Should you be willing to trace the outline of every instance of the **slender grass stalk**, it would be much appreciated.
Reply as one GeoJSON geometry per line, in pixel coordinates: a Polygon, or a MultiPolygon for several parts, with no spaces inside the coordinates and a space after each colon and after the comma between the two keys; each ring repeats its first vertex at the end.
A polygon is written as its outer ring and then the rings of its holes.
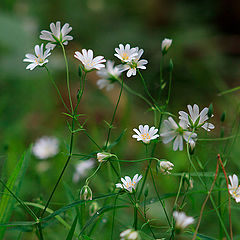
{"type": "Polygon", "coordinates": [[[49,70],[45,64],[44,66],[47,71],[49,78],[56,90],[61,101],[68,113],[71,113],[69,109],[66,105],[63,99],[59,89],[56,84],[49,70]]]}
{"type": "Polygon", "coordinates": [[[37,225],[37,228],[39,232],[39,240],[44,240],[42,229],[40,221],[37,225]]]}
{"type": "Polygon", "coordinates": [[[111,122],[109,127],[106,143],[104,149],[107,149],[107,147],[110,137],[112,126],[112,125],[114,121],[117,109],[118,108],[121,97],[122,94],[124,81],[123,77],[122,75],[122,80],[121,87],[118,99],[114,110],[111,122]]]}
{"type": "Polygon", "coordinates": [[[240,86],[224,91],[223,91],[218,94],[218,96],[222,96],[226,94],[232,93],[236,91],[240,90],[240,86]]]}
{"type": "Polygon", "coordinates": [[[111,240],[115,239],[113,237],[114,231],[115,217],[116,211],[115,207],[116,205],[117,199],[119,195],[116,195],[115,199],[114,200],[114,206],[112,220],[111,236],[111,240]]]}
{"type": "Polygon", "coordinates": [[[65,62],[66,70],[66,75],[67,87],[69,99],[70,104],[71,108],[71,111],[73,115],[73,106],[72,101],[70,88],[69,73],[68,61],[67,60],[65,49],[62,43],[63,42],[59,42],[61,46],[62,49],[65,62]]]}

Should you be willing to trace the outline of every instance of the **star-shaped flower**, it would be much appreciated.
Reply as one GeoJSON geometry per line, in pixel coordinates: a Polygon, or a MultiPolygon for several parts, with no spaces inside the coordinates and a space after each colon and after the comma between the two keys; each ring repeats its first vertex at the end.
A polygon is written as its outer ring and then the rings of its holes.
{"type": "Polygon", "coordinates": [[[151,140],[155,139],[159,137],[159,134],[156,134],[158,131],[159,130],[154,127],[151,127],[150,130],[148,125],[139,125],[139,130],[135,128],[134,127],[133,131],[138,134],[136,136],[136,134],[131,137],[138,139],[136,140],[138,141],[142,141],[146,144],[149,144],[151,140]]]}
{"type": "Polygon", "coordinates": [[[136,51],[136,48],[132,48],[131,49],[130,44],[126,44],[125,48],[123,45],[124,44],[119,44],[119,48],[114,48],[117,53],[113,54],[122,61],[125,62],[129,62],[135,58],[138,54],[136,51]]]}
{"type": "Polygon", "coordinates": [[[116,186],[118,188],[122,188],[123,190],[123,188],[127,190],[128,190],[131,194],[133,189],[135,190],[139,181],[141,180],[142,176],[141,174],[140,177],[137,173],[133,178],[131,181],[131,178],[129,176],[125,176],[125,180],[124,178],[121,178],[122,183],[117,183],[116,186]]]}
{"type": "Polygon", "coordinates": [[[240,188],[239,181],[237,175],[233,174],[233,176],[229,176],[230,182],[231,184],[228,185],[229,192],[238,204],[239,201],[240,203],[240,188]]]}

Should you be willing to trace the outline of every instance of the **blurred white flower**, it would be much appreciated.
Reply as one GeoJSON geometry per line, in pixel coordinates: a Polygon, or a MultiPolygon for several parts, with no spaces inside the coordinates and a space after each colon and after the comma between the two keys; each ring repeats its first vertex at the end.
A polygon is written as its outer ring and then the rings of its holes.
{"type": "Polygon", "coordinates": [[[135,76],[136,74],[137,68],[142,69],[146,69],[146,66],[143,65],[145,65],[149,62],[148,61],[144,59],[140,60],[141,57],[144,51],[143,49],[138,50],[140,49],[137,47],[136,46],[135,50],[137,54],[132,60],[123,66],[123,71],[128,70],[127,73],[127,77],[131,77],[132,75],[135,76]]]}
{"type": "Polygon", "coordinates": [[[171,174],[171,172],[169,171],[173,170],[174,164],[169,161],[160,161],[159,166],[161,168],[159,168],[162,173],[165,174],[171,174]]]}
{"type": "Polygon", "coordinates": [[[116,186],[118,188],[123,188],[129,191],[130,192],[132,192],[133,188],[135,190],[138,183],[141,180],[142,176],[141,174],[140,177],[137,173],[133,178],[131,181],[131,178],[129,176],[125,176],[125,180],[124,178],[121,178],[122,183],[117,183],[116,186]]]}
{"type": "Polygon", "coordinates": [[[199,114],[199,108],[197,104],[194,104],[193,107],[191,105],[187,105],[188,111],[189,109],[189,114],[183,111],[179,111],[179,119],[186,122],[187,126],[193,128],[191,129],[195,129],[201,127],[208,131],[215,128],[214,124],[208,123],[205,122],[209,119],[208,114],[208,110],[209,110],[206,106],[199,114]]]}
{"type": "Polygon", "coordinates": [[[49,137],[45,136],[37,140],[32,149],[33,154],[38,158],[41,159],[46,159],[54,156],[58,154],[59,150],[59,144],[58,139],[54,137],[49,137]]]}
{"type": "Polygon", "coordinates": [[[240,188],[239,181],[237,175],[233,174],[233,176],[229,176],[230,182],[231,184],[228,185],[229,192],[238,204],[239,201],[240,203],[240,188]]]}
{"type": "Polygon", "coordinates": [[[112,90],[114,86],[113,83],[117,80],[121,73],[122,72],[120,67],[119,66],[115,66],[114,68],[114,61],[112,61],[108,60],[106,63],[106,68],[101,68],[98,72],[97,70],[97,75],[102,78],[97,81],[98,88],[102,89],[106,87],[107,91],[112,90]]]}
{"type": "Polygon", "coordinates": [[[94,69],[100,70],[100,69],[105,67],[106,66],[102,63],[106,62],[106,61],[103,56],[98,56],[94,58],[93,57],[93,52],[90,48],[88,51],[86,49],[82,49],[82,53],[81,53],[78,51],[76,51],[74,57],[81,61],[84,66],[85,70],[86,71],[90,71],[94,69]]]}
{"type": "Polygon", "coordinates": [[[41,161],[39,162],[38,162],[36,166],[36,170],[40,173],[46,172],[50,167],[50,165],[48,161],[41,161]]]}
{"type": "Polygon", "coordinates": [[[138,131],[135,127],[133,130],[133,131],[138,134],[136,135],[135,133],[132,137],[137,139],[137,141],[142,141],[147,144],[149,144],[151,140],[155,139],[159,137],[159,134],[156,134],[158,131],[159,130],[154,127],[151,127],[150,130],[148,125],[139,125],[139,129],[138,131]]]}
{"type": "Polygon", "coordinates": [[[165,38],[162,42],[162,47],[161,45],[162,48],[162,52],[165,53],[167,52],[172,43],[172,39],[165,38]]]}
{"type": "Polygon", "coordinates": [[[46,46],[46,48],[53,49],[57,44],[61,43],[65,45],[69,44],[68,43],[68,41],[73,40],[73,37],[69,35],[66,35],[72,30],[72,26],[71,28],[68,23],[65,23],[61,30],[61,25],[60,21],[57,21],[56,24],[52,23],[50,25],[51,32],[45,30],[41,31],[40,39],[49,41],[49,42],[46,46]]]}
{"type": "Polygon", "coordinates": [[[120,238],[121,236],[120,240],[136,240],[140,239],[140,237],[138,233],[138,232],[133,229],[128,229],[120,233],[120,238]]]}
{"type": "Polygon", "coordinates": [[[33,70],[34,68],[38,66],[42,66],[47,63],[48,63],[48,61],[47,57],[51,56],[50,49],[46,49],[44,52],[43,45],[42,43],[41,46],[37,45],[35,47],[35,55],[31,54],[26,54],[25,56],[26,58],[22,61],[27,62],[31,63],[25,68],[28,69],[33,70]]]}
{"type": "Polygon", "coordinates": [[[130,44],[126,44],[125,48],[123,45],[124,44],[119,44],[119,48],[114,48],[117,53],[113,54],[122,61],[125,62],[130,62],[139,54],[136,52],[136,48],[132,48],[131,49],[130,44]]]}
{"type": "Polygon", "coordinates": [[[189,142],[196,140],[197,134],[186,130],[187,126],[187,125],[185,121],[180,121],[178,125],[175,121],[174,121],[172,117],[169,117],[168,120],[164,120],[163,125],[163,129],[161,134],[160,135],[162,138],[164,144],[166,144],[171,141],[174,140],[173,146],[173,150],[175,151],[179,149],[181,152],[183,149],[183,138],[186,142],[190,141],[189,142]]]}
{"type": "Polygon", "coordinates": [[[194,218],[192,217],[187,216],[184,212],[173,211],[173,216],[175,220],[175,228],[181,230],[183,230],[190,225],[194,223],[194,218]]]}
{"type": "Polygon", "coordinates": [[[81,161],[77,164],[75,168],[75,172],[73,176],[73,182],[78,182],[80,178],[82,178],[86,176],[88,171],[89,170],[94,167],[95,162],[93,158],[83,161],[81,161]]]}

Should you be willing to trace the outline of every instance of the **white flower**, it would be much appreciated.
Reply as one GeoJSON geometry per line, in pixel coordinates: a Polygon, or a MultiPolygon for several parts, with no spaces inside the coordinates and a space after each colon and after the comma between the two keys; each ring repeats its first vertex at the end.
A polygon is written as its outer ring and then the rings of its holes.
{"type": "Polygon", "coordinates": [[[180,121],[178,125],[175,121],[174,121],[172,117],[169,117],[168,120],[164,120],[163,125],[163,130],[161,134],[159,135],[162,137],[164,145],[173,140],[174,140],[173,146],[173,150],[175,151],[179,149],[181,152],[183,149],[183,138],[187,143],[189,140],[189,144],[190,142],[195,140],[197,136],[197,134],[186,130],[187,125],[186,124],[184,121],[180,121]]]}
{"type": "Polygon", "coordinates": [[[161,167],[159,168],[162,173],[165,174],[171,174],[170,170],[171,172],[172,168],[173,170],[174,164],[169,161],[160,161],[159,166],[161,167]]]}
{"type": "Polygon", "coordinates": [[[165,54],[167,52],[172,43],[172,39],[165,38],[162,42],[162,47],[161,45],[162,48],[162,50],[165,54]]]}
{"type": "Polygon", "coordinates": [[[88,71],[92,71],[90,70],[95,69],[100,70],[100,69],[105,67],[106,66],[102,63],[106,62],[106,61],[103,56],[98,56],[94,58],[93,57],[93,51],[91,49],[87,51],[86,49],[82,49],[82,53],[81,53],[78,51],[76,51],[74,57],[81,61],[84,66],[85,70],[88,71]]]}
{"type": "Polygon", "coordinates": [[[133,229],[128,229],[120,233],[120,234],[121,239],[119,240],[137,240],[139,239],[139,235],[138,232],[133,229]]]}
{"type": "Polygon", "coordinates": [[[238,204],[239,201],[240,203],[240,187],[237,175],[234,174],[233,176],[229,176],[230,181],[231,185],[229,184],[228,186],[229,192],[238,204]]]}
{"type": "Polygon", "coordinates": [[[179,119],[185,121],[188,127],[190,127],[193,129],[195,129],[201,127],[208,131],[215,128],[215,126],[214,125],[210,123],[206,123],[206,121],[209,119],[208,114],[208,110],[209,110],[206,106],[199,114],[199,109],[198,105],[194,104],[193,107],[191,105],[187,105],[188,111],[189,109],[189,114],[183,111],[179,111],[179,119]]]}
{"type": "Polygon", "coordinates": [[[151,140],[155,139],[159,137],[159,134],[156,134],[158,131],[159,130],[154,127],[151,127],[150,130],[148,125],[139,125],[139,130],[138,130],[134,128],[133,131],[138,134],[136,136],[136,134],[131,137],[138,139],[136,140],[138,141],[142,141],[147,144],[149,144],[151,140]]]}
{"type": "Polygon", "coordinates": [[[55,156],[59,151],[59,144],[58,139],[54,137],[49,137],[45,136],[37,140],[32,149],[33,153],[37,158],[42,159],[46,159],[55,156]]]}
{"type": "Polygon", "coordinates": [[[49,41],[49,42],[46,46],[46,48],[55,49],[53,48],[57,45],[55,44],[61,43],[65,45],[69,44],[68,43],[68,41],[73,40],[73,37],[69,35],[66,35],[72,30],[72,26],[71,28],[68,23],[65,23],[61,30],[61,25],[60,21],[57,21],[56,24],[52,23],[50,25],[51,32],[45,30],[41,31],[40,39],[49,41]]]}
{"type": "Polygon", "coordinates": [[[106,87],[107,91],[112,90],[114,86],[113,84],[120,75],[122,71],[121,70],[119,66],[115,66],[114,68],[114,61],[112,61],[108,60],[106,63],[106,68],[101,68],[98,72],[97,70],[97,75],[102,78],[97,81],[98,88],[102,89],[106,87]]]}
{"type": "Polygon", "coordinates": [[[47,63],[48,63],[47,57],[51,56],[50,49],[48,49],[44,51],[43,46],[43,44],[40,45],[42,46],[36,45],[35,48],[35,55],[31,54],[26,54],[25,56],[26,58],[22,61],[26,62],[30,62],[30,64],[25,68],[28,69],[33,70],[34,68],[38,66],[42,66],[47,63]]]}
{"type": "Polygon", "coordinates": [[[140,60],[139,60],[141,57],[144,51],[143,49],[138,50],[138,47],[136,47],[135,50],[137,54],[132,60],[123,66],[123,71],[128,70],[127,73],[127,77],[131,77],[132,75],[135,76],[136,74],[137,68],[142,69],[146,69],[146,66],[143,65],[145,65],[149,62],[148,61],[144,59],[140,60]]]}
{"type": "Polygon", "coordinates": [[[122,61],[125,62],[129,62],[135,58],[138,54],[136,51],[136,48],[132,48],[131,49],[130,44],[126,44],[125,48],[123,45],[124,44],[119,44],[119,48],[114,48],[117,53],[113,54],[122,61]]]}
{"type": "Polygon", "coordinates": [[[93,158],[83,161],[81,161],[77,164],[75,168],[75,172],[73,176],[73,182],[75,182],[75,183],[79,181],[79,179],[85,177],[87,175],[87,171],[92,168],[93,168],[93,167],[95,163],[94,159],[93,158]]]}
{"type": "Polygon", "coordinates": [[[188,226],[194,223],[194,219],[193,217],[189,217],[183,212],[174,211],[173,214],[173,216],[175,220],[175,228],[181,230],[185,229],[188,226]]]}
{"type": "Polygon", "coordinates": [[[124,178],[121,178],[122,183],[117,183],[116,186],[118,188],[123,188],[129,191],[130,192],[132,192],[133,188],[135,190],[138,183],[141,180],[142,176],[141,174],[140,177],[137,173],[133,178],[131,181],[131,178],[129,176],[125,176],[125,180],[124,178]]]}

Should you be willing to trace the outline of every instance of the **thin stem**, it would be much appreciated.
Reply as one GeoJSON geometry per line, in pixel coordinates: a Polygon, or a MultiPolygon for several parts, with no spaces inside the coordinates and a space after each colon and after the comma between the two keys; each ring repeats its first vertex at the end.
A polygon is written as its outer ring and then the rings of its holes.
{"type": "Polygon", "coordinates": [[[164,211],[164,213],[166,217],[168,224],[170,228],[172,227],[171,224],[170,220],[167,213],[166,209],[163,202],[162,201],[159,195],[155,182],[152,171],[151,167],[150,169],[150,172],[154,188],[157,195],[158,199],[161,204],[164,211]]]}
{"type": "Polygon", "coordinates": [[[62,103],[69,114],[70,113],[71,113],[69,109],[66,105],[63,99],[59,89],[58,88],[49,70],[45,64],[44,66],[47,71],[49,78],[56,90],[60,99],[62,102],[62,103]]]}
{"type": "Polygon", "coordinates": [[[202,205],[199,218],[197,226],[193,236],[193,240],[195,240],[197,235],[198,229],[199,229],[202,217],[205,206],[212,191],[216,181],[219,167],[219,163],[217,162],[216,170],[213,182],[206,198],[202,205]]]}
{"type": "Polygon", "coordinates": [[[138,74],[139,74],[143,84],[145,90],[147,94],[153,102],[155,105],[156,102],[154,98],[152,97],[146,85],[146,83],[140,71],[139,70],[138,68],[137,70],[138,74]]]}
{"type": "Polygon", "coordinates": [[[117,101],[116,106],[114,110],[112,118],[108,132],[106,143],[104,149],[107,149],[107,147],[110,137],[112,126],[112,125],[114,121],[117,109],[121,98],[123,87],[124,82],[123,81],[123,75],[122,78],[122,82],[120,91],[119,96],[117,101]]]}
{"type": "Polygon", "coordinates": [[[102,164],[102,163],[101,161],[97,168],[92,175],[87,178],[85,182],[86,184],[87,185],[88,185],[91,178],[97,173],[100,168],[102,164]]]}
{"type": "Polygon", "coordinates": [[[172,71],[170,71],[169,74],[169,83],[168,94],[166,102],[166,107],[169,103],[171,91],[172,81],[172,71]]]}
{"type": "Polygon", "coordinates": [[[39,233],[39,238],[40,240],[44,240],[43,235],[41,224],[42,223],[38,223],[37,226],[39,233]]]}
{"type": "Polygon", "coordinates": [[[68,63],[66,55],[65,49],[61,41],[60,44],[62,48],[63,53],[66,67],[66,75],[67,83],[67,87],[69,98],[69,100],[71,108],[72,114],[73,112],[73,106],[71,96],[70,88],[69,75],[69,70],[68,63]]]}
{"type": "Polygon", "coordinates": [[[114,227],[115,219],[116,210],[115,206],[116,206],[117,199],[119,195],[117,194],[114,201],[114,206],[112,219],[112,223],[111,236],[111,240],[113,240],[114,227]]]}
{"type": "Polygon", "coordinates": [[[164,58],[164,54],[160,55],[162,56],[160,62],[160,89],[159,94],[160,96],[158,97],[161,97],[162,90],[163,76],[163,70],[164,58]]]}

